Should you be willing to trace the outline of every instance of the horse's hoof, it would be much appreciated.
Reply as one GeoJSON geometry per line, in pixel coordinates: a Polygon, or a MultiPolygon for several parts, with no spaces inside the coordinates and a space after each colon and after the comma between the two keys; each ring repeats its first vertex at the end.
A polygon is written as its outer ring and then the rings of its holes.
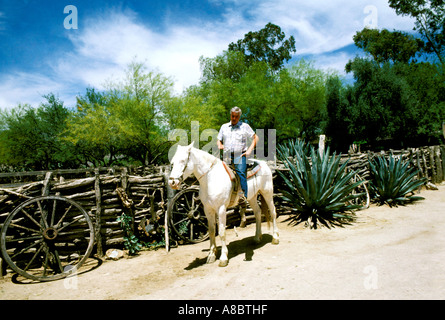
{"type": "Polygon", "coordinates": [[[274,245],[278,245],[279,243],[279,239],[275,238],[272,239],[272,244],[274,245]]]}
{"type": "Polygon", "coordinates": [[[226,267],[228,264],[228,260],[220,260],[219,265],[219,267],[226,267]]]}
{"type": "Polygon", "coordinates": [[[247,223],[246,220],[242,220],[240,224],[240,228],[245,228],[247,223]]]}
{"type": "Polygon", "coordinates": [[[206,263],[209,264],[214,263],[216,261],[216,257],[214,256],[208,256],[207,261],[206,263]]]}
{"type": "Polygon", "coordinates": [[[255,236],[254,241],[256,244],[260,244],[262,240],[262,239],[261,235],[260,237],[256,237],[255,236]]]}

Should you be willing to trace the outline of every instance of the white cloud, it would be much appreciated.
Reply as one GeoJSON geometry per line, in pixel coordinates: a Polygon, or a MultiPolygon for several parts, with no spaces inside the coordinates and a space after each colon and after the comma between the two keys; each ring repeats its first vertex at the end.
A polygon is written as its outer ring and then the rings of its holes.
{"type": "Polygon", "coordinates": [[[176,91],[180,92],[187,87],[198,82],[200,74],[199,63],[199,56],[215,56],[225,48],[226,44],[218,32],[206,29],[207,25],[197,26],[183,26],[173,25],[160,34],[137,22],[134,15],[112,12],[103,19],[86,21],[83,31],[79,29],[79,34],[70,37],[75,49],[73,53],[59,59],[56,69],[60,74],[68,74],[75,78],[80,79],[86,84],[101,88],[106,79],[122,77],[124,69],[133,60],[144,61],[149,69],[157,69],[166,75],[174,78],[176,85],[176,91]]]}
{"type": "Polygon", "coordinates": [[[51,92],[55,93],[60,90],[64,90],[63,85],[45,76],[22,72],[17,72],[2,78],[0,82],[0,104],[0,108],[4,109],[4,108],[8,109],[17,106],[19,103],[24,104],[29,104],[32,106],[38,106],[43,100],[42,96],[51,92]]]}
{"type": "Polygon", "coordinates": [[[366,25],[373,24],[376,28],[381,29],[411,31],[414,23],[412,18],[397,16],[394,10],[388,6],[387,0],[358,0],[354,1],[346,0],[323,0],[311,1],[303,0],[261,1],[255,6],[248,6],[249,1],[238,0],[255,20],[257,25],[263,26],[269,22],[279,25],[287,36],[293,35],[296,40],[296,52],[295,57],[305,57],[313,61],[315,66],[324,70],[336,70],[341,75],[349,79],[352,75],[346,75],[344,69],[347,62],[355,56],[350,47],[353,43],[353,37],[356,32],[362,30],[366,25]]]}
{"type": "Polygon", "coordinates": [[[377,18],[376,27],[381,28],[411,30],[413,26],[413,22],[411,18],[397,16],[394,10],[388,6],[387,0],[379,0],[375,1],[363,0],[352,1],[348,0],[320,0],[316,1],[298,0],[285,0],[281,1],[264,1],[252,8],[252,15],[265,23],[269,21],[280,26],[287,35],[293,35],[296,39],[297,54],[321,54],[339,49],[353,43],[352,36],[358,31],[363,29],[369,20],[371,14],[377,18]],[[364,12],[367,7],[372,8],[371,12],[364,12]]]}
{"type": "Polygon", "coordinates": [[[172,16],[158,17],[164,29],[153,29],[141,19],[143,14],[125,10],[113,9],[99,15],[90,17],[78,25],[79,29],[66,32],[74,48],[70,52],[62,51],[53,53],[48,64],[52,67],[47,74],[39,75],[17,72],[0,83],[0,107],[5,107],[20,102],[35,105],[42,101],[41,95],[51,92],[58,93],[68,106],[73,106],[75,102],[75,94],[84,93],[86,86],[92,86],[102,90],[107,79],[121,79],[127,66],[134,58],[145,63],[149,69],[156,69],[174,79],[176,92],[180,92],[189,86],[198,83],[200,75],[199,56],[213,57],[225,50],[229,43],[241,38],[249,31],[258,30],[270,22],[279,25],[287,36],[293,35],[296,40],[297,56],[311,56],[317,66],[336,69],[342,73],[346,62],[352,57],[341,49],[353,43],[352,36],[364,27],[368,13],[364,12],[365,7],[371,6],[377,10],[377,27],[410,31],[414,25],[412,19],[397,16],[393,9],[389,8],[386,0],[335,0],[310,1],[306,0],[263,0],[253,3],[249,0],[209,0],[224,10],[218,19],[211,21],[204,21],[191,17],[187,24],[179,24],[172,16]]]}

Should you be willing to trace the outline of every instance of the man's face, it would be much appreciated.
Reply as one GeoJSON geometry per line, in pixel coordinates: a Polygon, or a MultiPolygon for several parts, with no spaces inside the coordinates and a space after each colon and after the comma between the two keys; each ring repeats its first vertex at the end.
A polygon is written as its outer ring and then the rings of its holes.
{"type": "Polygon", "coordinates": [[[240,114],[235,112],[232,112],[231,115],[231,123],[232,125],[236,125],[240,119],[240,114]]]}

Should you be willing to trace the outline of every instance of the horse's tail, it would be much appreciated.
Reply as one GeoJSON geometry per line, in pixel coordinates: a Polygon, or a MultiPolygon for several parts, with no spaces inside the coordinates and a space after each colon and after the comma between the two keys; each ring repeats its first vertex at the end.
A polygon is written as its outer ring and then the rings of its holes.
{"type": "Polygon", "coordinates": [[[262,215],[264,215],[265,216],[268,228],[269,230],[270,228],[270,222],[271,218],[268,206],[262,194],[260,193],[259,193],[261,204],[261,209],[262,215]]]}

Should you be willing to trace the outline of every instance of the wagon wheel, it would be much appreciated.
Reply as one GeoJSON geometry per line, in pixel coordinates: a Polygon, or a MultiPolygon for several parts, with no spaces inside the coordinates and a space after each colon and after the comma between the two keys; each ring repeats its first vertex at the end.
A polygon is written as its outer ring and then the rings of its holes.
{"type": "MultiPolygon", "coordinates": [[[[367,185],[367,181],[366,180],[358,186],[352,191],[352,194],[357,195],[355,194],[360,194],[359,196],[350,201],[351,203],[355,205],[359,205],[361,210],[369,208],[370,204],[370,197],[368,189],[366,185],[367,185]]],[[[351,179],[351,183],[353,183],[365,180],[362,178],[361,178],[359,174],[355,174],[351,179]]]]}
{"type": "Polygon", "coordinates": [[[30,199],[23,203],[12,211],[6,219],[1,232],[1,249],[3,257],[14,271],[27,278],[39,281],[48,281],[60,279],[76,272],[89,256],[93,248],[94,242],[94,228],[90,218],[86,212],[79,204],[72,200],[57,196],[44,196],[30,199]]]}
{"type": "Polygon", "coordinates": [[[195,187],[190,187],[179,192],[173,197],[169,204],[167,212],[170,224],[177,235],[184,240],[193,243],[199,243],[209,238],[207,219],[204,212],[203,206],[199,197],[199,188],[195,187]]]}

